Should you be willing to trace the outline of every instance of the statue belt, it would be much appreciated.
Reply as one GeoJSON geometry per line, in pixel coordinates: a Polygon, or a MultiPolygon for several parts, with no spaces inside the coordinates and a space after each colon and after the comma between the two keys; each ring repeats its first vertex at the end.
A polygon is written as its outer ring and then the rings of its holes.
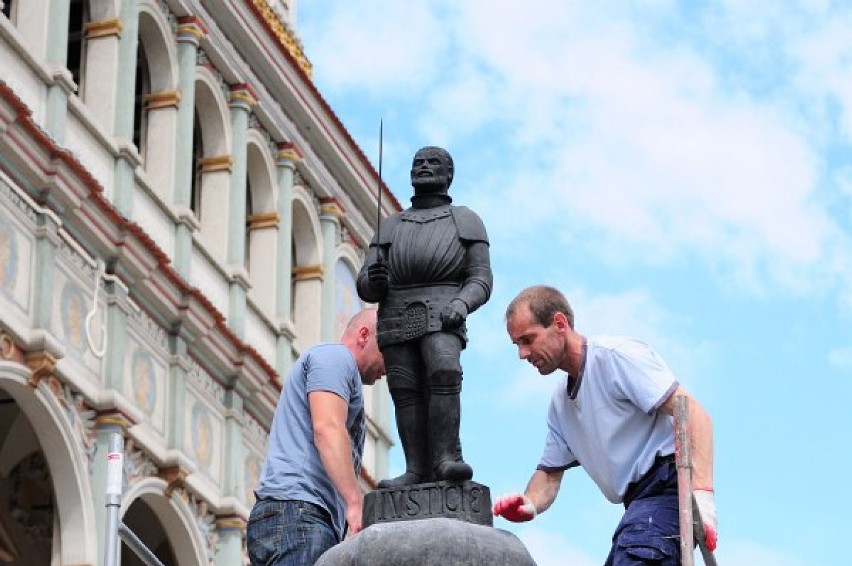
{"type": "MultiPolygon", "coordinates": [[[[412,340],[431,332],[442,331],[441,311],[457,295],[460,285],[453,283],[390,289],[379,308],[378,335],[380,345],[388,345],[412,340]]],[[[463,338],[465,337],[465,329],[463,324],[459,329],[452,330],[463,338]]]]}

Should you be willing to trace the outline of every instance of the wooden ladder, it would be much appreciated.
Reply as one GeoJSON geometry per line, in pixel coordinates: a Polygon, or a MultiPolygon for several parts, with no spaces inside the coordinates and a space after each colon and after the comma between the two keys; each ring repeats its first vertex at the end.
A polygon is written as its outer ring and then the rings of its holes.
{"type": "Polygon", "coordinates": [[[692,489],[692,460],[691,449],[688,436],[688,422],[689,416],[688,397],[680,395],[675,398],[674,424],[675,434],[675,448],[678,484],[680,534],[681,562],[682,566],[694,566],[694,540],[697,539],[705,566],[718,566],[712,551],[707,548],[704,536],[704,527],[698,512],[692,489]]]}

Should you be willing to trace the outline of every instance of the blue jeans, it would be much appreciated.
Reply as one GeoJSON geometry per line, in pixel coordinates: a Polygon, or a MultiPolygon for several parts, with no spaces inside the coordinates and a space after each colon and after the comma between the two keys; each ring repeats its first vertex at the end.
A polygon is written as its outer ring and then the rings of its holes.
{"type": "Polygon", "coordinates": [[[616,530],[612,540],[613,544],[605,566],[637,566],[641,565],[680,566],[681,562],[679,520],[676,466],[673,461],[654,466],[639,483],[638,487],[625,502],[626,511],[616,530]]]}
{"type": "Polygon", "coordinates": [[[247,526],[247,549],[252,566],[312,566],[324,552],[339,542],[329,515],[323,508],[307,502],[297,501],[258,500],[252,509],[247,526]]]}

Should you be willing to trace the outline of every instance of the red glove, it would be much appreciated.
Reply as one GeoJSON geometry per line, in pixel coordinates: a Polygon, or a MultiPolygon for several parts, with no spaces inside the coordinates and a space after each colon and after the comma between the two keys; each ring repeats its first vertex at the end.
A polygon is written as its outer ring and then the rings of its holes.
{"type": "Polygon", "coordinates": [[[512,522],[524,522],[533,519],[537,513],[534,505],[530,499],[524,495],[516,493],[508,495],[501,496],[493,506],[492,511],[494,515],[499,515],[512,522]]]}
{"type": "Polygon", "coordinates": [[[714,492],[711,490],[703,490],[695,489],[693,494],[697,510],[704,528],[704,537],[707,548],[712,552],[716,549],[718,537],[717,530],[717,515],[714,497],[714,492]]]}

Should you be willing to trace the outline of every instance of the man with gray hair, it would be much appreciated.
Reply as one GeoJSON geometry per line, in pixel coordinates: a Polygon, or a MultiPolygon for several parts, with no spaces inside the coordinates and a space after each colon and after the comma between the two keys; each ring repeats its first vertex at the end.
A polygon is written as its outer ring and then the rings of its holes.
{"type": "Polygon", "coordinates": [[[673,419],[675,396],[686,396],[690,415],[687,432],[693,455],[693,489],[709,550],[715,549],[717,524],[713,488],[713,440],[710,416],[680,384],[662,358],[646,344],[631,338],[615,336],[583,336],[574,330],[574,312],[562,293],[552,287],[536,286],[523,290],[506,309],[507,330],[521,357],[534,366],[542,376],[563,370],[562,385],[554,390],[547,420],[548,430],[543,455],[523,494],[518,493],[500,497],[493,506],[493,513],[514,522],[527,521],[548,509],[556,499],[565,469],[582,466],[611,503],[622,503],[626,511],[615,532],[606,566],[632,566],[646,564],[680,566],[678,490],[673,419]]]}

